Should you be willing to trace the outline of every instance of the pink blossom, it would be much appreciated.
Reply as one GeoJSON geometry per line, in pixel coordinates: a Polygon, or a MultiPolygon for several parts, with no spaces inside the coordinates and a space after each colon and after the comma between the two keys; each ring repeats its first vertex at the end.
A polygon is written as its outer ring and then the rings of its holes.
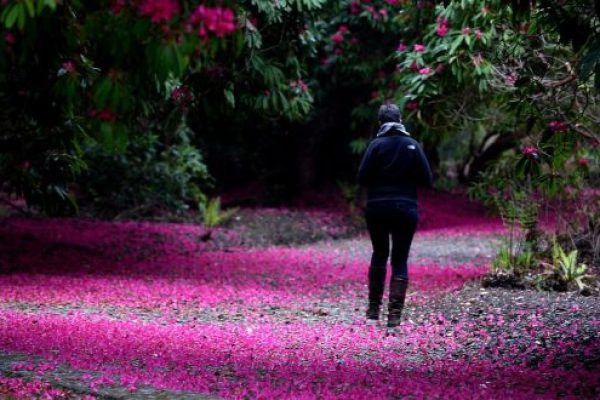
{"type": "Polygon", "coordinates": [[[171,96],[172,99],[175,103],[185,109],[193,99],[193,95],[191,91],[188,87],[184,86],[179,86],[172,91],[171,96]]]}
{"type": "Polygon", "coordinates": [[[417,101],[411,101],[406,104],[406,108],[410,111],[414,111],[418,109],[419,105],[417,101]]]}
{"type": "Polygon", "coordinates": [[[425,51],[426,47],[422,44],[415,44],[414,47],[414,51],[417,52],[421,52],[425,51]]]}
{"type": "Polygon", "coordinates": [[[200,4],[192,13],[189,19],[190,25],[195,26],[199,25],[198,32],[199,37],[206,37],[209,31],[214,33],[218,37],[223,37],[232,33],[236,30],[235,13],[229,8],[224,8],[220,6],[214,7],[208,7],[200,4]]]}
{"type": "Polygon", "coordinates": [[[342,34],[347,33],[348,31],[348,29],[346,25],[340,25],[338,29],[338,32],[342,34]]]}
{"type": "Polygon", "coordinates": [[[11,46],[15,44],[16,42],[16,36],[14,33],[10,32],[6,32],[4,35],[4,39],[6,44],[9,46],[11,46]]]}
{"type": "Polygon", "coordinates": [[[436,32],[438,36],[443,37],[447,35],[449,29],[448,28],[448,20],[442,17],[439,17],[437,21],[438,26],[437,27],[436,32]]]}
{"type": "Polygon", "coordinates": [[[296,81],[290,81],[289,86],[293,89],[298,89],[302,92],[306,92],[308,91],[308,87],[304,81],[302,80],[298,80],[296,81]]]}
{"type": "Polygon", "coordinates": [[[115,15],[119,15],[123,9],[124,8],[126,7],[127,1],[128,0],[113,0],[111,3],[111,12],[115,15]]]}
{"type": "Polygon", "coordinates": [[[432,71],[432,69],[428,67],[424,67],[424,68],[419,69],[419,71],[418,71],[420,75],[429,75],[432,71]]]}
{"type": "Polygon", "coordinates": [[[568,125],[566,122],[558,120],[553,120],[548,123],[548,126],[552,131],[557,132],[563,132],[567,130],[568,129],[568,125]]]}
{"type": "Polygon", "coordinates": [[[397,51],[400,52],[404,52],[407,48],[408,46],[405,44],[401,42],[398,46],[397,51]]]}
{"type": "Polygon", "coordinates": [[[106,108],[101,110],[92,109],[89,113],[89,114],[91,118],[95,118],[102,121],[111,121],[115,120],[115,116],[110,109],[106,108]]]}
{"type": "Polygon", "coordinates": [[[142,0],[138,6],[140,14],[143,16],[149,17],[153,23],[167,22],[180,12],[180,7],[177,0],[142,0]]]}
{"type": "Polygon", "coordinates": [[[70,74],[76,72],[76,68],[75,64],[71,61],[67,61],[62,64],[62,68],[68,73],[70,74]]]}
{"type": "Polygon", "coordinates": [[[331,36],[331,39],[333,43],[337,45],[341,44],[344,40],[344,39],[343,35],[339,32],[337,32],[331,36]]]}
{"type": "Polygon", "coordinates": [[[583,167],[587,167],[589,164],[589,159],[585,157],[579,157],[577,160],[577,164],[583,167]]]}
{"type": "Polygon", "coordinates": [[[359,1],[355,0],[353,0],[350,5],[350,10],[351,14],[356,15],[360,14],[361,13],[361,9],[359,1]]]}
{"type": "Polygon", "coordinates": [[[447,34],[449,30],[447,26],[445,25],[441,25],[443,26],[438,26],[436,30],[437,35],[441,37],[445,37],[447,34]]]}
{"type": "Polygon", "coordinates": [[[539,150],[537,147],[533,146],[524,146],[521,151],[524,156],[526,157],[533,158],[537,158],[539,154],[539,150]]]}
{"type": "Polygon", "coordinates": [[[480,40],[482,37],[482,31],[481,33],[480,29],[477,29],[475,33],[475,36],[477,40],[480,40]]]}

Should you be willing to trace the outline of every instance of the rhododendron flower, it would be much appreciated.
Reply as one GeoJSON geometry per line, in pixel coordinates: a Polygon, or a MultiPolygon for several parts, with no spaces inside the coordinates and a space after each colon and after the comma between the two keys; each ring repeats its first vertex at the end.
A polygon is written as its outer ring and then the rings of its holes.
{"type": "Polygon", "coordinates": [[[343,34],[348,32],[348,29],[346,25],[340,25],[339,29],[338,27],[338,32],[343,34]]]}
{"type": "Polygon", "coordinates": [[[76,71],[76,67],[74,63],[70,61],[69,61],[62,63],[62,67],[66,72],[67,73],[73,73],[76,71]]]}
{"type": "Polygon", "coordinates": [[[417,101],[411,101],[406,104],[406,108],[411,111],[417,110],[419,106],[417,101]]]}
{"type": "Polygon", "coordinates": [[[475,33],[475,35],[476,39],[480,40],[482,36],[482,33],[478,28],[475,33]]]}
{"type": "Polygon", "coordinates": [[[548,126],[551,130],[556,132],[565,131],[568,129],[568,126],[564,121],[554,120],[550,122],[549,121],[548,126]]]}
{"type": "Polygon", "coordinates": [[[585,157],[581,157],[577,159],[577,164],[581,166],[585,167],[589,165],[589,159],[585,157]]]}
{"type": "Polygon", "coordinates": [[[106,109],[100,110],[92,109],[89,114],[91,118],[95,118],[102,121],[112,121],[115,119],[115,115],[108,109],[104,108],[106,109]]]}
{"type": "Polygon", "coordinates": [[[10,32],[6,32],[4,36],[5,43],[10,46],[14,45],[16,42],[16,37],[14,33],[10,32]]]}
{"type": "Polygon", "coordinates": [[[420,71],[418,70],[420,69],[416,61],[413,61],[410,66],[410,69],[414,72],[420,71]]]}
{"type": "Polygon", "coordinates": [[[470,32],[470,28],[468,27],[464,27],[462,30],[462,34],[466,36],[469,35],[470,32]]]}
{"type": "Polygon", "coordinates": [[[337,32],[335,34],[331,36],[331,39],[334,44],[341,44],[344,40],[343,36],[341,33],[337,32]]]}
{"type": "Polygon", "coordinates": [[[449,30],[447,26],[443,25],[444,26],[438,26],[438,28],[436,30],[437,35],[441,37],[445,37],[447,35],[448,31],[449,30]]]}
{"type": "Polygon", "coordinates": [[[213,8],[200,5],[194,11],[190,17],[189,22],[192,25],[199,25],[198,34],[201,37],[207,37],[207,31],[214,32],[217,37],[223,37],[235,31],[236,30],[235,15],[232,10],[228,8],[218,7],[213,8]]]}
{"type": "Polygon", "coordinates": [[[180,12],[180,8],[179,3],[175,0],[142,0],[139,6],[139,10],[140,14],[150,18],[153,23],[157,23],[170,21],[174,16],[180,12]]]}
{"type": "Polygon", "coordinates": [[[437,74],[441,74],[439,73],[443,72],[444,68],[443,64],[437,64],[436,69],[435,67],[435,71],[437,74]]]}
{"type": "Polygon", "coordinates": [[[533,146],[526,146],[522,148],[522,153],[525,157],[532,158],[537,158],[539,154],[539,150],[537,147],[533,146]]]}
{"type": "Polygon", "coordinates": [[[382,8],[382,9],[379,10],[379,14],[384,17],[387,17],[388,13],[387,9],[382,8]]]}
{"type": "Polygon", "coordinates": [[[236,28],[235,23],[235,16],[232,10],[228,8],[217,7],[210,10],[208,7],[205,17],[205,22],[207,29],[214,32],[217,37],[222,37],[230,33],[234,32],[236,28]]]}
{"type": "Polygon", "coordinates": [[[479,66],[483,61],[483,56],[482,58],[481,54],[476,54],[478,55],[473,56],[472,61],[475,66],[479,66]]]}
{"type": "Polygon", "coordinates": [[[111,12],[115,15],[119,15],[124,7],[126,6],[126,0],[113,0],[112,4],[111,5],[111,12]]]}
{"type": "Polygon", "coordinates": [[[361,10],[361,9],[360,5],[358,1],[352,1],[350,5],[350,10],[351,14],[355,15],[360,14],[361,10]]]}
{"type": "Polygon", "coordinates": [[[422,44],[415,44],[414,47],[414,51],[417,52],[421,52],[425,51],[426,47],[422,44]]]}
{"type": "Polygon", "coordinates": [[[432,71],[432,69],[428,67],[424,67],[424,68],[419,69],[419,71],[418,71],[420,75],[427,75],[431,73],[432,71]]]}
{"type": "Polygon", "coordinates": [[[402,43],[401,42],[398,46],[397,51],[400,52],[404,52],[407,48],[408,46],[406,44],[402,43]]]}
{"type": "Polygon", "coordinates": [[[441,17],[437,19],[438,26],[436,32],[438,36],[443,37],[447,35],[449,29],[448,28],[448,20],[442,17],[441,17]]]}
{"type": "Polygon", "coordinates": [[[181,86],[176,88],[172,91],[171,96],[172,100],[178,105],[183,108],[186,108],[193,99],[193,95],[189,88],[181,86]]]}
{"type": "Polygon", "coordinates": [[[290,81],[289,85],[290,87],[290,88],[294,89],[298,88],[299,89],[303,92],[307,92],[308,91],[308,87],[304,81],[302,80],[299,80],[295,81],[290,81]]]}

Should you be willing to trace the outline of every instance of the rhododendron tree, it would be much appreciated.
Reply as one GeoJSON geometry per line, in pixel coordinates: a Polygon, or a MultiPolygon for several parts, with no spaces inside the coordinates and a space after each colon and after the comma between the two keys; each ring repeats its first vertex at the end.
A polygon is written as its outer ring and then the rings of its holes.
{"type": "MultiPolygon", "coordinates": [[[[277,190],[299,190],[322,183],[353,179],[358,157],[376,125],[375,110],[382,102],[395,101],[402,107],[408,130],[423,143],[429,159],[442,177],[473,182],[489,163],[506,154],[516,155],[524,145],[540,148],[541,183],[549,193],[557,193],[597,168],[598,83],[597,24],[579,17],[598,13],[590,2],[578,1],[560,4],[557,12],[551,2],[453,1],[443,2],[423,1],[347,0],[329,3],[318,0],[241,3],[202,3],[177,0],[105,1],[96,6],[51,1],[35,3],[11,0],[3,3],[0,69],[3,132],[15,132],[2,137],[2,180],[33,202],[91,197],[103,188],[93,176],[99,176],[115,158],[134,169],[148,168],[143,159],[161,160],[182,152],[208,164],[217,184],[230,185],[253,179],[263,180],[277,198],[277,190]],[[156,145],[141,152],[127,153],[131,148],[147,146],[146,135],[157,136],[156,145]],[[68,184],[88,166],[90,173],[75,186],[68,184]],[[42,43],[42,32],[53,39],[42,43]],[[327,157],[334,152],[340,156],[333,161],[327,157]],[[579,26],[577,35],[567,27],[579,26]],[[178,151],[164,152],[175,145],[178,151]]],[[[197,203],[198,193],[208,190],[208,171],[186,166],[187,173],[174,179],[186,205],[197,203]]],[[[151,209],[163,200],[143,204],[143,198],[130,196],[109,206],[119,210],[123,203],[151,209]]],[[[165,187],[162,177],[175,176],[172,165],[167,172],[144,170],[143,176],[161,176],[152,187],[165,187]]],[[[60,212],[48,202],[47,211],[60,212]]],[[[174,162],[186,164],[182,156],[174,162]]]]}
{"type": "MultiPolygon", "coordinates": [[[[286,6],[260,4],[244,6],[230,2],[215,4],[176,0],[104,1],[98,3],[37,1],[2,1],[0,12],[0,100],[2,107],[1,125],[0,178],[3,188],[22,196],[31,204],[40,205],[49,215],[71,212],[81,191],[71,185],[88,166],[89,175],[77,182],[79,188],[91,194],[103,189],[96,178],[106,166],[98,164],[98,159],[126,160],[138,170],[146,168],[132,148],[146,146],[142,158],[156,162],[176,156],[175,162],[184,165],[203,159],[194,141],[195,132],[203,130],[188,115],[200,120],[237,112],[258,119],[270,118],[295,120],[308,114],[312,101],[310,87],[303,81],[302,54],[295,56],[290,51],[301,42],[295,13],[317,9],[321,2],[314,0],[298,1],[286,6]],[[290,39],[276,53],[267,49],[282,39],[282,32],[290,39]],[[156,147],[149,147],[147,137],[155,137],[156,147]],[[302,82],[297,90],[288,82],[302,82]]],[[[204,168],[193,166],[166,186],[158,180],[150,184],[193,204],[208,178],[204,168]],[[169,192],[168,186],[179,186],[169,192]]],[[[128,207],[137,206],[143,198],[130,197],[128,207]]],[[[136,178],[127,183],[145,191],[136,178]]],[[[158,175],[145,169],[144,176],[158,175]]],[[[174,176],[170,171],[159,176],[174,176]]]]}

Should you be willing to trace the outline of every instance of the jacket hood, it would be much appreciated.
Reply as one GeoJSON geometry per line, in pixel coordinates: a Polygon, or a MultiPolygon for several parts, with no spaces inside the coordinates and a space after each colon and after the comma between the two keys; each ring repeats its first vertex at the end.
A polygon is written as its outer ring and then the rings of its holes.
{"type": "Polygon", "coordinates": [[[395,134],[401,134],[406,136],[410,136],[403,124],[399,122],[388,122],[381,125],[377,133],[377,137],[387,136],[395,134]]]}

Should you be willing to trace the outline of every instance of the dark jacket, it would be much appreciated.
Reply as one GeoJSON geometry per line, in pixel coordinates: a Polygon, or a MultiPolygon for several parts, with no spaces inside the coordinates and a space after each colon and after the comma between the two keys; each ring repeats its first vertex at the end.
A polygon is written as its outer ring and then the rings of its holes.
{"type": "Polygon", "coordinates": [[[432,183],[432,173],[426,157],[419,143],[400,129],[394,126],[390,128],[380,130],[378,135],[369,145],[363,157],[359,170],[359,184],[367,187],[367,202],[387,200],[401,200],[417,204],[417,186],[431,187],[432,183]]]}

